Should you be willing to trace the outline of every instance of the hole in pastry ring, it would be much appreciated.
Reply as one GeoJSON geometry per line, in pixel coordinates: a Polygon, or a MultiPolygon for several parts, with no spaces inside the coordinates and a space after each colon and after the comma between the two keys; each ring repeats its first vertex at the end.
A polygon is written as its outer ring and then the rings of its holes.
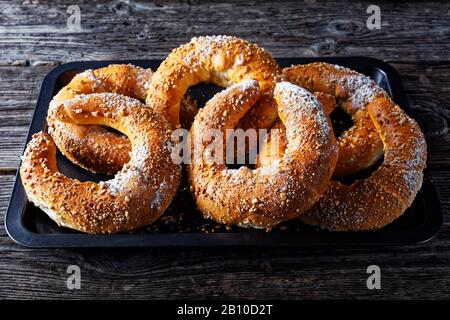
{"type": "MultiPolygon", "coordinates": [[[[70,123],[65,123],[51,116],[50,111],[47,120],[49,133],[61,152],[74,163],[93,172],[101,172],[112,174],[120,170],[123,164],[129,161],[129,154],[131,147],[127,137],[121,136],[109,131],[105,128],[97,125],[81,125],[70,123]]],[[[94,70],[87,70],[76,75],[66,86],[62,88],[52,100],[49,109],[82,94],[109,92],[121,94],[141,100],[145,100],[147,83],[151,80],[152,70],[142,68],[127,64],[115,64],[94,70]]]]}
{"type": "Polygon", "coordinates": [[[423,170],[426,165],[427,150],[424,135],[415,121],[406,115],[404,111],[389,99],[377,98],[368,104],[368,112],[384,144],[384,162],[369,178],[355,181],[352,185],[345,185],[336,181],[332,181],[321,199],[308,211],[299,218],[304,222],[334,231],[355,231],[374,230],[385,226],[401,216],[412,203],[422,184],[423,176],[423,170]]]}
{"type": "Polygon", "coordinates": [[[176,128],[179,123],[179,115],[181,98],[191,86],[203,82],[209,82],[222,87],[227,87],[245,80],[255,80],[259,82],[262,94],[259,102],[248,113],[242,121],[241,128],[269,128],[278,116],[272,94],[276,79],[281,75],[281,70],[274,58],[267,52],[256,45],[239,38],[230,36],[202,36],[193,38],[190,42],[174,49],[162,63],[152,78],[146,102],[157,110],[176,128]]]}
{"type": "Polygon", "coordinates": [[[286,82],[276,84],[274,95],[277,102],[280,118],[285,122],[288,143],[285,155],[278,162],[253,170],[244,166],[237,169],[228,169],[226,164],[212,161],[203,156],[208,143],[204,139],[208,129],[217,129],[223,132],[227,129],[235,128],[240,119],[260,96],[258,81],[246,81],[232,86],[213,97],[199,113],[195,119],[190,131],[192,142],[195,146],[193,160],[189,168],[191,188],[199,210],[207,217],[228,225],[238,225],[243,227],[270,228],[278,223],[298,216],[314,204],[326,189],[337,159],[337,146],[329,118],[325,114],[322,107],[316,98],[306,90],[286,82]]]}
{"type": "MultiPolygon", "coordinates": [[[[131,145],[127,137],[109,131],[104,127],[96,125],[80,125],[62,122],[48,115],[47,120],[49,133],[58,147],[64,155],[74,163],[90,171],[113,174],[120,170],[124,164],[130,160],[131,145]]],[[[145,101],[148,84],[153,74],[151,70],[128,64],[115,64],[94,70],[87,70],[78,74],[64,87],[58,93],[51,101],[50,108],[82,94],[87,94],[108,92],[120,94],[145,101]]],[[[181,112],[183,125],[189,127],[198,110],[193,99],[186,95],[182,100],[181,112]]]]}
{"type": "MultiPolygon", "coordinates": [[[[350,175],[367,168],[374,164],[383,155],[383,145],[368,113],[367,108],[368,103],[378,97],[389,98],[386,92],[368,77],[350,69],[322,62],[294,66],[283,69],[283,78],[312,92],[317,92],[325,96],[330,95],[336,98],[336,104],[330,108],[330,101],[323,104],[329,114],[335,107],[339,107],[352,117],[354,125],[342,133],[337,139],[339,150],[338,161],[333,176],[343,176],[350,175]]],[[[267,157],[265,152],[261,152],[259,159],[260,164],[272,161],[271,157],[267,157]]],[[[277,121],[274,128],[280,129],[279,136],[284,137],[284,127],[277,121]]],[[[283,139],[280,139],[280,153],[283,153],[283,139]]]]}
{"type": "Polygon", "coordinates": [[[29,199],[59,225],[89,233],[111,233],[133,230],[152,223],[161,216],[175,195],[180,179],[181,169],[171,161],[171,126],[159,115],[137,100],[120,95],[108,93],[80,96],[52,108],[50,115],[61,121],[74,124],[91,125],[97,124],[109,126],[127,135],[132,145],[131,160],[109,181],[97,183],[88,181],[84,182],[66,177],[58,172],[55,155],[56,147],[50,136],[42,132],[35,134],[27,146],[20,169],[21,179],[29,199]]]}

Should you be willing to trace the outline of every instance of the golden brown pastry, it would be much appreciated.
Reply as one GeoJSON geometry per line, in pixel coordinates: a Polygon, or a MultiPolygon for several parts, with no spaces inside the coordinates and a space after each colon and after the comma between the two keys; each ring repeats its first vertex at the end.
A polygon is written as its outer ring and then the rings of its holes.
{"type": "MultiPolygon", "coordinates": [[[[81,125],[62,122],[52,117],[50,111],[47,120],[49,133],[63,155],[77,165],[94,172],[101,172],[109,174],[114,174],[122,168],[123,164],[129,162],[131,147],[127,137],[109,131],[104,127],[96,125],[81,125]]],[[[152,74],[151,70],[142,68],[127,64],[116,64],[94,70],[87,70],[76,75],[66,86],[62,88],[52,100],[49,109],[77,96],[83,94],[108,92],[121,94],[144,101],[146,96],[146,90],[152,74]]]]}
{"type": "MultiPolygon", "coordinates": [[[[286,131],[283,122],[279,119],[277,119],[270,129],[262,142],[261,141],[259,152],[256,158],[256,166],[259,167],[266,165],[270,165],[271,162],[278,160],[285,151],[286,147],[286,131]],[[274,141],[275,139],[276,143],[274,141]]],[[[328,115],[333,111],[336,105],[336,100],[334,96],[323,92],[314,92],[314,94],[323,107],[325,113],[328,115]]]]}
{"type": "Polygon", "coordinates": [[[64,123],[75,125],[102,125],[109,126],[128,136],[132,146],[131,159],[110,181],[96,183],[88,181],[84,182],[66,177],[58,172],[55,155],[56,147],[50,136],[42,132],[35,134],[27,147],[22,160],[20,175],[29,200],[41,209],[59,225],[89,233],[111,233],[134,230],[145,225],[150,224],[160,217],[170,203],[179,185],[181,169],[171,161],[171,132],[169,124],[161,116],[145,106],[137,100],[117,94],[103,93],[80,96],[53,107],[50,111],[50,116],[64,123]]]}
{"type": "Polygon", "coordinates": [[[191,137],[194,148],[194,155],[189,171],[191,187],[197,206],[204,216],[229,225],[258,228],[269,228],[283,221],[299,216],[316,202],[327,187],[337,159],[337,146],[330,122],[317,98],[306,90],[287,82],[277,83],[274,92],[279,114],[286,127],[287,148],[283,157],[278,161],[254,170],[244,166],[237,169],[229,169],[225,163],[212,160],[208,157],[207,149],[210,142],[207,138],[211,129],[223,131],[235,128],[239,121],[257,100],[261,93],[257,82],[248,80],[232,86],[213,97],[197,115],[191,128],[191,137]]]}
{"type": "Polygon", "coordinates": [[[257,80],[261,89],[260,102],[244,117],[241,127],[246,128],[268,128],[273,123],[277,116],[276,108],[272,95],[275,81],[281,74],[281,70],[274,58],[267,52],[256,45],[239,38],[228,36],[203,36],[194,38],[188,43],[173,50],[160,66],[152,78],[151,85],[148,90],[147,103],[157,110],[175,127],[179,126],[180,118],[180,106],[181,98],[190,87],[201,82],[209,82],[224,87],[246,80],[257,80]]]}
{"type": "MultiPolygon", "coordinates": [[[[335,171],[333,176],[344,176],[353,174],[369,167],[377,161],[383,155],[383,145],[367,111],[367,106],[369,102],[378,97],[389,98],[386,92],[368,77],[347,68],[322,62],[290,67],[283,70],[283,76],[285,80],[303,87],[311,91],[334,96],[338,102],[334,105],[341,108],[352,117],[354,125],[337,137],[339,149],[339,156],[335,171]]],[[[333,108],[329,108],[332,102],[328,96],[323,97],[327,111],[331,112],[333,108]]],[[[258,160],[261,164],[272,159],[265,159],[266,154],[262,152],[258,160]]],[[[277,122],[275,128],[280,129],[279,135],[283,137],[284,127],[277,122]]],[[[284,144],[280,142],[280,152],[282,153],[284,144]]]]}
{"type": "Polygon", "coordinates": [[[355,231],[374,230],[385,226],[401,216],[412,203],[422,184],[427,152],[424,136],[416,122],[405,114],[403,110],[389,99],[380,97],[371,101],[367,108],[371,118],[384,144],[384,162],[369,178],[356,181],[350,185],[345,185],[336,181],[332,181],[321,199],[307,212],[300,219],[309,224],[315,225],[334,231],[355,231]]]}
{"type": "MultiPolygon", "coordinates": [[[[127,137],[110,131],[104,127],[96,125],[81,125],[64,123],[48,115],[48,131],[61,152],[74,163],[93,172],[99,172],[113,174],[120,170],[124,164],[130,160],[131,145],[127,137]]],[[[141,101],[145,101],[148,85],[153,73],[150,69],[146,69],[128,64],[115,64],[94,70],[87,70],[77,75],[64,87],[58,93],[51,102],[50,108],[63,102],[82,94],[100,93],[107,92],[116,93],[135,98],[141,101]]],[[[182,100],[181,114],[184,125],[189,128],[198,109],[194,100],[186,95],[182,100]]]]}

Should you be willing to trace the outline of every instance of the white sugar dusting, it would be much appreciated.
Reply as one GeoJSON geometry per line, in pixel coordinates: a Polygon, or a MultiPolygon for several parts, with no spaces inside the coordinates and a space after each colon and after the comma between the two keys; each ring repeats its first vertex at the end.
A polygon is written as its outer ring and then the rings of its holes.
{"type": "MultiPolygon", "coordinates": [[[[126,96],[121,95],[114,93],[105,92],[103,93],[81,94],[71,99],[67,100],[63,102],[51,101],[49,108],[51,109],[56,107],[62,104],[66,109],[76,104],[80,104],[80,109],[83,104],[88,104],[94,99],[99,99],[107,108],[120,110],[126,107],[145,107],[139,100],[126,96]]],[[[74,112],[77,112],[75,109],[74,112]]],[[[78,111],[82,111],[81,109],[78,111]]]]}
{"type": "Polygon", "coordinates": [[[221,35],[217,35],[215,36],[211,36],[195,37],[191,39],[192,44],[193,43],[201,43],[201,54],[202,54],[207,57],[210,56],[215,46],[221,46],[237,38],[235,38],[231,36],[221,35]]]}
{"type": "Polygon", "coordinates": [[[153,209],[155,209],[160,210],[162,202],[162,201],[159,190],[156,190],[155,193],[154,198],[152,202],[150,207],[153,209]]]}
{"type": "Polygon", "coordinates": [[[358,75],[347,76],[343,78],[343,85],[350,93],[350,100],[352,104],[355,109],[359,109],[365,107],[375,96],[379,94],[382,90],[376,83],[367,77],[363,75],[357,74],[358,75]]]}
{"type": "Polygon", "coordinates": [[[341,76],[339,76],[333,73],[328,74],[332,82],[339,83],[345,90],[349,92],[349,96],[348,99],[351,103],[353,108],[357,110],[363,108],[375,97],[380,94],[385,93],[385,91],[376,84],[373,80],[366,76],[348,68],[339,65],[331,64],[331,65],[336,71],[340,71],[348,74],[341,76]]]}
{"type": "MultiPolygon", "coordinates": [[[[194,68],[194,69],[198,68],[202,65],[201,61],[198,61],[198,58],[203,59],[210,59],[214,54],[219,53],[223,54],[223,52],[217,49],[226,49],[226,46],[232,41],[238,39],[232,36],[217,35],[215,36],[209,36],[193,37],[190,42],[190,43],[185,46],[194,45],[196,50],[187,55],[183,55],[181,58],[187,65],[194,68]]],[[[220,56],[215,56],[216,61],[215,62],[220,65],[221,60],[220,56]]]]}
{"type": "Polygon", "coordinates": [[[169,187],[170,187],[166,180],[164,179],[155,192],[155,194],[150,206],[152,209],[161,210],[161,207],[163,202],[163,198],[165,198],[161,195],[167,194],[169,187]]]}
{"type": "Polygon", "coordinates": [[[129,164],[126,164],[121,171],[116,174],[114,178],[104,183],[109,189],[110,195],[116,195],[123,192],[128,189],[134,185],[134,181],[140,178],[139,177],[140,172],[138,170],[134,170],[129,164]]]}
{"type": "Polygon", "coordinates": [[[146,175],[144,172],[150,158],[150,153],[148,149],[147,145],[144,144],[140,146],[133,146],[130,156],[131,160],[129,163],[125,164],[121,171],[119,171],[113,179],[106,182],[110,189],[110,194],[115,194],[123,192],[131,187],[140,180],[146,175]]]}
{"type": "Polygon", "coordinates": [[[269,165],[260,167],[255,170],[259,171],[257,172],[263,175],[273,175],[280,171],[280,159],[276,159],[276,160],[271,161],[269,165]]]}
{"type": "MultiPolygon", "coordinates": [[[[241,91],[247,91],[253,89],[258,89],[259,85],[257,81],[255,80],[244,80],[240,82],[235,84],[221,91],[215,95],[215,97],[220,98],[222,98],[228,96],[233,89],[234,91],[237,87],[241,91]]],[[[243,101],[239,100],[241,101],[236,101],[236,103],[241,105],[243,101]]]]}
{"type": "Polygon", "coordinates": [[[77,77],[84,77],[90,81],[92,82],[92,84],[99,86],[101,85],[101,80],[97,77],[92,69],[88,69],[81,73],[76,76],[77,77]]]}
{"type": "MultiPolygon", "coordinates": [[[[317,123],[320,130],[317,134],[317,138],[320,143],[327,143],[331,128],[322,106],[315,96],[305,89],[288,82],[281,82],[276,84],[274,95],[277,96],[281,96],[282,101],[282,105],[281,107],[285,109],[287,121],[291,121],[301,115],[311,118],[317,123]]],[[[298,132],[297,125],[289,126],[288,131],[293,131],[297,135],[301,135],[303,132],[298,132]]],[[[295,140],[289,139],[291,143],[295,140]]]]}
{"type": "Polygon", "coordinates": [[[130,157],[132,160],[132,166],[140,171],[143,170],[147,162],[147,161],[150,157],[150,153],[148,148],[146,144],[144,144],[140,146],[133,147],[131,152],[130,157]]]}
{"type": "Polygon", "coordinates": [[[127,107],[144,107],[144,106],[140,101],[136,99],[131,97],[118,94],[114,93],[107,92],[103,93],[96,93],[87,95],[83,95],[88,97],[87,98],[91,97],[95,97],[99,98],[103,100],[105,105],[110,108],[127,107]]]}
{"type": "Polygon", "coordinates": [[[235,62],[235,66],[242,66],[244,63],[244,58],[243,54],[240,54],[237,58],[235,62]]]}
{"type": "Polygon", "coordinates": [[[234,86],[240,87],[244,91],[252,89],[256,89],[260,86],[258,86],[258,82],[255,80],[244,80],[234,86]]]}

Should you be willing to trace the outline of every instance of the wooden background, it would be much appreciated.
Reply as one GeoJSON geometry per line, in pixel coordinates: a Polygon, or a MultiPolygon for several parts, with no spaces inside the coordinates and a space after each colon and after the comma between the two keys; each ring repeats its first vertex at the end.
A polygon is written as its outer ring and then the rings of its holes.
{"type": "Polygon", "coordinates": [[[342,249],[303,249],[299,248],[251,249],[195,249],[35,250],[23,248],[12,242],[0,224],[0,298],[213,298],[412,298],[450,298],[450,225],[448,221],[450,206],[450,137],[448,125],[450,116],[450,3],[415,1],[410,3],[378,1],[382,14],[381,30],[368,30],[366,26],[367,8],[373,1],[357,3],[352,1],[328,2],[323,1],[273,2],[198,2],[80,1],[82,31],[74,31],[67,28],[67,7],[76,1],[56,1],[52,4],[29,1],[0,1],[0,215],[3,220],[33,110],[43,78],[55,65],[73,60],[132,59],[163,58],[173,48],[189,40],[192,36],[208,34],[232,34],[257,42],[278,57],[347,55],[365,55],[385,60],[393,65],[400,73],[416,118],[425,132],[429,146],[429,167],[438,190],[445,217],[442,231],[432,242],[418,246],[390,248],[342,249]],[[380,265],[382,273],[382,290],[369,291],[366,287],[366,267],[372,264],[380,265]],[[66,287],[66,267],[72,264],[80,265],[82,274],[82,290],[69,291],[66,287]]]}

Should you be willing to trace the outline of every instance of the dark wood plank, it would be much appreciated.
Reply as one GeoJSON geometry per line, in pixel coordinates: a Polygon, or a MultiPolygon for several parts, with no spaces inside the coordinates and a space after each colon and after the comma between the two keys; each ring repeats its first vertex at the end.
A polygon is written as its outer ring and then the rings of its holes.
{"type": "Polygon", "coordinates": [[[400,74],[405,91],[415,118],[420,125],[426,136],[428,145],[428,167],[434,170],[445,169],[450,168],[450,136],[449,132],[450,116],[450,106],[447,102],[450,95],[450,77],[447,75],[450,70],[450,61],[437,63],[423,61],[415,63],[390,61],[400,74]]]}
{"type": "MultiPolygon", "coordinates": [[[[14,181],[14,175],[0,175],[0,213],[2,218],[4,217],[9,201],[14,181]]],[[[0,227],[0,237],[4,237],[6,234],[5,232],[3,222],[0,227]]]]}
{"type": "Polygon", "coordinates": [[[27,133],[33,112],[43,79],[52,67],[47,67],[11,66],[0,66],[0,95],[3,99],[0,99],[0,174],[5,173],[11,173],[15,171],[19,163],[19,158],[23,150],[27,133]]]}
{"type": "Polygon", "coordinates": [[[445,135],[449,132],[448,123],[450,119],[450,107],[446,102],[447,98],[450,94],[450,80],[447,73],[450,69],[450,61],[439,62],[439,63],[424,61],[417,62],[413,64],[404,62],[392,61],[391,63],[397,70],[401,77],[404,88],[412,108],[418,120],[428,137],[440,137],[445,135]]]}
{"type": "Polygon", "coordinates": [[[404,252],[390,252],[386,254],[378,252],[364,254],[352,251],[352,255],[340,254],[338,258],[328,256],[323,251],[313,255],[296,250],[275,252],[275,250],[236,251],[224,250],[219,253],[210,249],[204,251],[188,250],[178,253],[173,250],[136,252],[119,250],[113,254],[109,251],[92,251],[84,253],[73,251],[61,251],[5,252],[4,253],[15,256],[17,260],[7,259],[11,264],[0,269],[2,284],[0,288],[0,296],[10,298],[68,298],[103,299],[107,298],[120,299],[183,299],[187,297],[191,299],[213,298],[256,299],[271,299],[365,298],[448,298],[448,259],[430,259],[430,253],[403,259],[399,257],[404,252]],[[372,291],[366,289],[366,267],[376,262],[382,269],[382,290],[372,291]],[[77,263],[81,266],[81,290],[69,291],[66,287],[66,266],[77,263]],[[206,261],[205,256],[209,257],[213,262],[206,261]],[[288,255],[298,255],[293,259],[288,255]]]}
{"type": "Polygon", "coordinates": [[[57,3],[15,4],[5,2],[0,22],[3,26],[0,41],[1,50],[0,61],[5,64],[10,63],[46,64],[61,61],[87,59],[127,58],[131,55],[137,58],[164,57],[169,49],[187,41],[191,36],[209,34],[234,34],[257,42],[278,56],[343,55],[369,55],[386,59],[400,59],[404,60],[427,59],[439,60],[448,58],[450,46],[450,35],[448,23],[449,4],[443,1],[419,3],[380,3],[382,18],[381,30],[370,30],[366,27],[367,9],[372,2],[366,1],[351,4],[339,1],[284,2],[207,2],[203,3],[171,1],[158,3],[149,3],[141,1],[99,1],[94,4],[87,0],[77,2],[81,11],[81,31],[73,31],[67,28],[67,7],[74,4],[72,0],[64,0],[57,3]]]}
{"type": "Polygon", "coordinates": [[[24,147],[29,126],[25,125],[26,126],[20,126],[0,127],[0,135],[2,136],[0,144],[1,151],[0,154],[0,174],[10,174],[14,173],[17,169],[19,165],[20,161],[20,156],[22,155],[24,147]]]}

